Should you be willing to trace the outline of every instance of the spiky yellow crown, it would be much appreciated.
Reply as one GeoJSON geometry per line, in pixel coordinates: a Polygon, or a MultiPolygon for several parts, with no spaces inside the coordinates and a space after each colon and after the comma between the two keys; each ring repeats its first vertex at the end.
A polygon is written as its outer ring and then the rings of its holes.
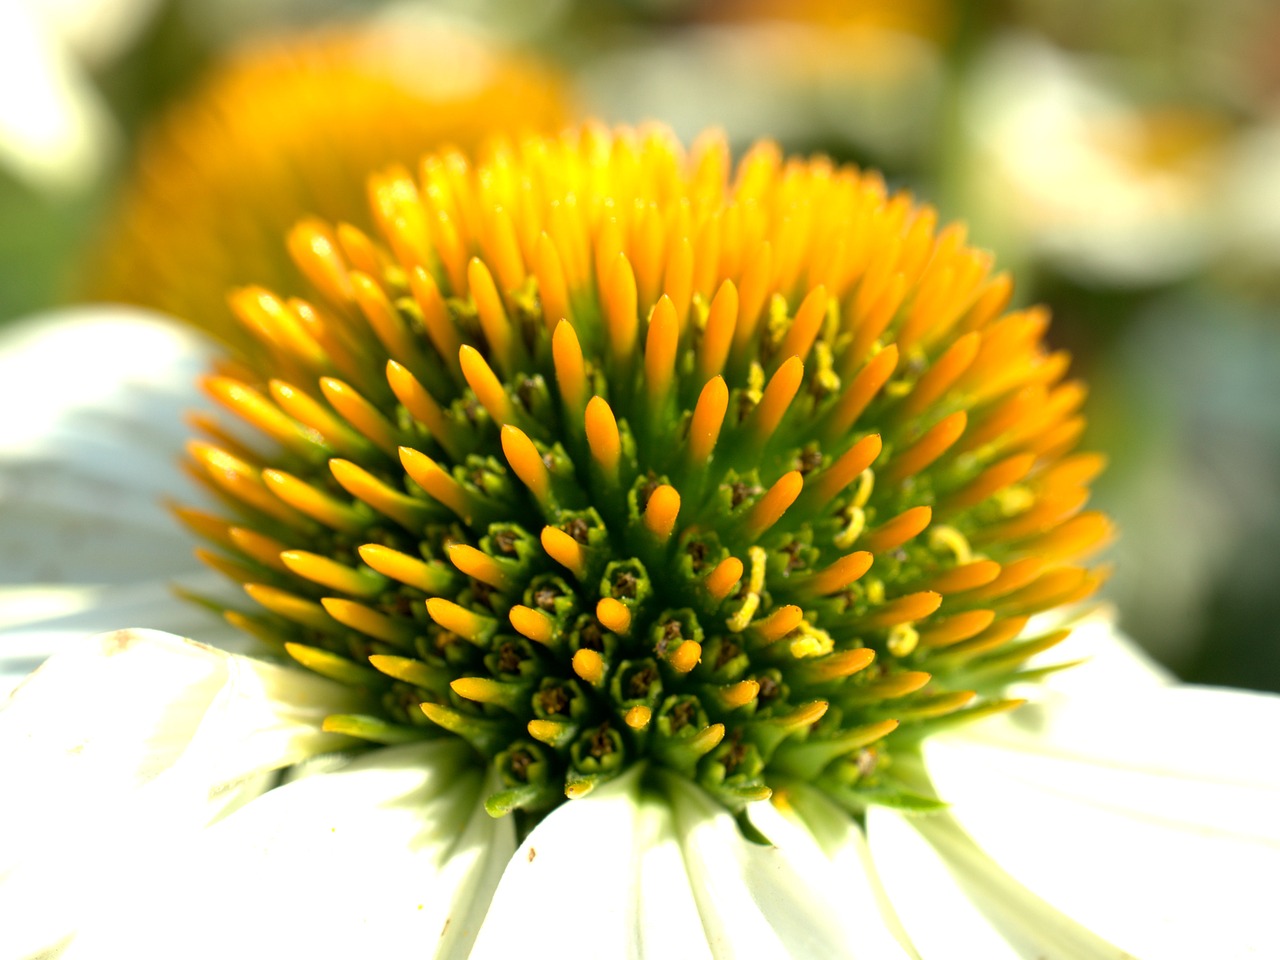
{"type": "Polygon", "coordinates": [[[544,811],[642,760],[687,774],[734,810],[794,777],[812,782],[854,812],[873,802],[911,802],[895,783],[888,760],[939,726],[1008,706],[1000,692],[1065,632],[1023,637],[1030,615],[1089,595],[1100,576],[1072,562],[1108,537],[1108,521],[1082,509],[1100,457],[1070,454],[1082,430],[1080,385],[1063,381],[1068,359],[1043,347],[1044,311],[1005,312],[1012,286],[954,225],[937,232],[935,211],[887,190],[880,176],[818,159],[784,159],[772,143],[757,144],[732,171],[724,141],[708,134],[686,153],[664,129],[611,131],[592,126],[558,137],[497,146],[476,166],[458,152],[426,157],[418,180],[394,171],[370,183],[378,236],[308,220],[293,231],[288,246],[318,297],[284,300],[258,287],[239,291],[233,302],[253,349],[206,382],[208,393],[265,441],[247,444],[210,419],[190,449],[195,473],[230,506],[227,517],[183,509],[185,521],[219,548],[204,558],[242,584],[263,610],[225,616],[308,667],[368,692],[367,713],[329,717],[328,728],[381,744],[451,734],[465,738],[501,778],[489,811],[544,811]]]}

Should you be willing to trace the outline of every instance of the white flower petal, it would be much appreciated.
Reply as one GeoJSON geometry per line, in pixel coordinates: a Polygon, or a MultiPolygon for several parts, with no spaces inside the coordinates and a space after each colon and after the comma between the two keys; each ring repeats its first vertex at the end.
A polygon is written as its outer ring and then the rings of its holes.
{"type": "MultiPolygon", "coordinates": [[[[0,536],[0,574],[6,583],[96,583],[117,584],[200,569],[193,555],[194,539],[171,517],[165,517],[158,498],[143,498],[130,491],[93,481],[69,482],[70,478],[43,463],[29,462],[16,466],[0,464],[0,509],[6,518],[0,536]]],[[[174,461],[179,456],[180,444],[170,451],[174,461]]],[[[189,494],[184,501],[199,499],[189,494]]]]}
{"type": "Polygon", "coordinates": [[[473,957],[477,960],[507,957],[526,951],[531,944],[552,944],[565,937],[590,945],[604,957],[633,957],[637,884],[636,835],[640,771],[636,771],[581,800],[564,804],[546,817],[529,836],[506,869],[478,937],[473,957]]]}
{"type": "Polygon", "coordinates": [[[641,791],[637,821],[637,853],[639,861],[639,897],[637,923],[641,938],[640,948],[636,956],[650,960],[678,957],[682,960],[710,960],[712,953],[706,939],[689,873],[685,863],[671,805],[664,796],[648,791],[641,791]]]}
{"type": "Polygon", "coordinates": [[[946,813],[909,818],[884,808],[872,808],[867,815],[868,838],[882,881],[920,956],[926,960],[947,960],[959,956],[998,960],[1005,958],[1075,960],[1133,960],[1028,891],[966,837],[946,813]]]}
{"type": "Polygon", "coordinates": [[[127,50],[154,15],[159,4],[156,0],[36,0],[38,11],[56,34],[73,50],[92,65],[103,65],[127,50]]]}
{"type": "Polygon", "coordinates": [[[1098,699],[1053,699],[976,726],[965,733],[926,742],[926,764],[941,795],[952,803],[955,819],[987,853],[1036,894],[1116,944],[1141,957],[1266,956],[1274,954],[1273,889],[1260,878],[1280,876],[1280,829],[1274,813],[1280,806],[1280,757],[1258,741],[1261,732],[1280,728],[1280,699],[1269,696],[1191,688],[1169,688],[1098,699]]]}
{"type": "MultiPolygon", "coordinates": [[[[146,624],[148,628],[180,636],[200,636],[202,641],[232,654],[262,655],[262,644],[202,607],[175,594],[173,583],[153,581],[119,586],[84,586],[0,587],[0,701],[44,661],[64,646],[77,643],[87,636],[109,632],[123,624],[146,624]]],[[[197,593],[233,603],[243,597],[219,575],[207,571],[183,577],[180,585],[197,593]]]]}
{"type": "Polygon", "coordinates": [[[469,957],[495,891],[515,849],[514,826],[510,818],[494,819],[485,810],[481,801],[488,790],[482,790],[474,805],[465,831],[438,874],[438,888],[441,902],[449,906],[440,929],[435,956],[439,960],[465,960],[469,957]]]}
{"type": "Polygon", "coordinates": [[[681,777],[667,776],[663,781],[675,813],[676,826],[708,942],[716,958],[837,958],[858,956],[856,943],[851,941],[826,893],[834,887],[816,857],[804,863],[804,873],[799,868],[801,862],[778,847],[761,847],[744,839],[734,819],[696,786],[681,777]]]}
{"type": "MultiPolygon", "coordinates": [[[[181,324],[144,309],[104,305],[72,308],[34,316],[6,328],[0,336],[0,402],[24,410],[24,418],[7,417],[0,425],[0,450],[8,457],[50,452],[64,454],[68,462],[76,462],[78,451],[63,447],[63,440],[93,442],[106,429],[114,440],[132,441],[144,454],[159,457],[170,442],[184,438],[190,430],[181,421],[182,412],[192,405],[203,405],[195,383],[215,354],[209,343],[181,324]]],[[[101,464],[103,470],[128,469],[126,464],[101,464]]],[[[122,479],[134,479],[135,473],[120,473],[122,479]]]]}
{"type": "Polygon", "coordinates": [[[164,496],[191,501],[199,498],[177,466],[182,445],[191,430],[181,420],[184,410],[206,405],[194,388],[212,353],[206,343],[177,324],[138,309],[98,307],[64,311],[32,318],[0,335],[0,409],[23,410],[23,415],[0,419],[0,507],[7,519],[0,533],[0,580],[10,583],[106,583],[161,576],[198,566],[190,555],[191,539],[163,509],[164,496]]]}
{"type": "Polygon", "coordinates": [[[984,204],[984,221],[1006,235],[1002,247],[1051,257],[1057,266],[1087,283],[1124,286],[1164,283],[1194,271],[1218,243],[1210,216],[1217,177],[1211,150],[1165,155],[1159,163],[1141,160],[1139,152],[1151,114],[1118,95],[1115,86],[1102,82],[1087,58],[1071,55],[1028,34],[1009,33],[986,45],[967,76],[960,102],[960,117],[970,155],[959,162],[971,165],[973,197],[984,204]]]}
{"type": "Polygon", "coordinates": [[[259,790],[263,773],[346,742],[318,729],[325,713],[351,708],[351,696],[340,686],[305,672],[233,656],[191,641],[151,631],[125,631],[85,639],[65,647],[18,687],[0,712],[0,752],[5,764],[5,815],[0,820],[0,913],[6,917],[6,933],[20,955],[50,946],[67,934],[96,890],[127,866],[138,867],[173,835],[204,825],[259,790]]]}
{"type": "Polygon", "coordinates": [[[665,799],[641,789],[642,770],[636,769],[579,800],[563,804],[537,825],[507,866],[479,935],[471,960],[496,960],[562,941],[591,944],[592,955],[613,958],[710,958],[673,825],[672,809],[665,799]]]}
{"type": "Polygon", "coordinates": [[[127,955],[133,958],[220,958],[243,955],[249,944],[251,956],[303,956],[317,960],[401,956],[466,956],[468,911],[489,901],[497,871],[514,850],[511,821],[488,818],[482,807],[482,775],[467,747],[456,739],[375,750],[335,772],[309,777],[269,792],[201,834],[189,848],[182,848],[142,892],[104,910],[74,942],[67,958],[127,955]]]}
{"type": "Polygon", "coordinates": [[[885,958],[908,956],[887,931],[874,900],[861,903],[805,828],[761,804],[752,813],[775,845],[763,848],[745,840],[733,818],[698,788],[680,777],[657,773],[662,791],[647,788],[638,769],[582,799],[562,805],[537,826],[511,861],[494,898],[471,960],[493,960],[566,938],[591,946],[593,956],[620,958],[770,957],[885,958]]]}
{"type": "Polygon", "coordinates": [[[38,187],[53,192],[84,189],[102,173],[116,143],[118,131],[101,96],[85,70],[41,16],[37,4],[7,2],[0,5],[0,162],[38,187]]]}
{"type": "MultiPolygon", "coordinates": [[[[791,791],[790,800],[803,823],[803,833],[794,839],[779,828],[762,821],[759,813],[753,811],[753,819],[771,840],[784,846],[807,841],[815,845],[831,862],[835,872],[835,888],[840,891],[839,914],[843,923],[855,931],[859,955],[877,958],[918,957],[879,879],[874,861],[862,830],[849,814],[816,790],[801,791],[791,791]]],[[[778,820],[792,831],[800,829],[788,817],[778,816],[778,820]]]]}

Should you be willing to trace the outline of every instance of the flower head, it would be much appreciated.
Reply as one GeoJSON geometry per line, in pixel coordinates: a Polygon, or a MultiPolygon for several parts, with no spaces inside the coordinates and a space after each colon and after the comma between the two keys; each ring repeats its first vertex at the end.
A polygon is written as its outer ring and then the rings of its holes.
{"type": "Polygon", "coordinates": [[[567,96],[556,77],[543,67],[490,47],[459,30],[413,23],[380,26],[323,28],[301,36],[262,41],[242,47],[217,66],[192,93],[169,109],[143,139],[122,199],[94,248],[92,295],[142,304],[179,315],[223,338],[239,344],[240,331],[226,319],[225,294],[232,287],[254,281],[289,287],[299,280],[279,240],[306,213],[368,226],[365,180],[369,170],[449,143],[467,149],[498,129],[544,130],[564,122],[567,96]]]}
{"type": "Polygon", "coordinates": [[[195,474],[234,509],[228,516],[183,509],[184,521],[216,546],[204,559],[242,584],[262,610],[225,616],[309,668],[363,692],[361,709],[327,718],[326,729],[383,744],[456,734],[492,766],[500,787],[486,798],[488,811],[543,813],[643,762],[687,776],[733,811],[793,781],[813,784],[851,812],[873,803],[918,803],[894,777],[892,760],[936,728],[1014,705],[1000,695],[1028,658],[1062,640],[1065,630],[1019,639],[1032,614],[1088,596],[1100,575],[1074,562],[1109,535],[1104,517],[1081,511],[1100,458],[1071,453],[1082,430],[1080,385],[1064,380],[1067,358],[1043,346],[1044,311],[1005,312],[1011,285],[955,226],[938,231],[935,211],[887,190],[879,176],[819,160],[787,160],[768,142],[751,149],[733,171],[723,141],[706,135],[687,154],[666,131],[588,128],[499,146],[473,166],[458,153],[427,156],[417,179],[395,170],[371,180],[375,235],[307,220],[290,233],[289,247],[315,295],[290,301],[255,286],[231,298],[251,347],[203,385],[240,422],[204,424],[209,437],[189,445],[195,474]]]}
{"type": "Polygon", "coordinates": [[[438,188],[439,160],[424,163],[425,190],[400,174],[377,180],[378,235],[305,223],[292,244],[319,293],[303,303],[252,290],[235,299],[253,337],[204,384],[235,419],[207,419],[191,462],[226,507],[180,514],[215,545],[209,561],[252,588],[268,612],[226,615],[311,668],[229,654],[234,631],[178,618],[196,611],[144,583],[164,541],[150,492],[164,486],[167,409],[208,344],[174,326],[120,316],[41,322],[0,347],[12,404],[51,408],[39,445],[0,434],[3,502],[76,531],[10,539],[0,559],[63,587],[5,594],[0,685],[57,649],[0,709],[7,815],[0,819],[0,955],[77,957],[376,956],[406,952],[478,960],[557,950],[604,957],[1235,956],[1275,954],[1267,876],[1275,874],[1280,767],[1248,733],[1276,727],[1276,698],[1172,687],[1096,618],[1063,645],[1098,660],[1025,689],[1037,703],[917,742],[939,726],[999,708],[1006,683],[1043,675],[1023,662],[1058,636],[1009,639],[1030,613],[1088,591],[1096,574],[1071,566],[1106,527],[1076,510],[1097,458],[1070,454],[1079,390],[1059,383],[1065,363],[1040,347],[1041,315],[1002,314],[1009,289],[952,229],[934,237],[931,216],[865,175],[756,148],[730,179],[724,148],[709,137],[686,158],[662,132],[587,131],[498,150],[438,188]],[[119,587],[67,589],[67,580],[102,580],[84,538],[109,547],[119,587]],[[132,620],[225,644],[222,649],[143,629],[71,636],[132,620]],[[145,360],[58,364],[85,344],[145,360]],[[966,429],[947,445],[934,430],[960,410],[966,429]],[[770,491],[794,472],[798,495],[769,503],[770,491]],[[952,801],[945,811],[908,791],[917,786],[952,801]],[[698,414],[708,382],[721,398],[698,414]]]}

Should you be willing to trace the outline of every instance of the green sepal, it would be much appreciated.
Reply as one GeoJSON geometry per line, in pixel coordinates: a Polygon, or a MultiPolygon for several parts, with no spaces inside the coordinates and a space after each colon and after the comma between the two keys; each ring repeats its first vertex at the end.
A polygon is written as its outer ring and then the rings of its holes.
{"type": "MultiPolygon", "coordinates": [[[[176,585],[171,585],[170,590],[178,599],[194,604],[220,617],[224,616],[227,611],[244,614],[242,610],[198,592],[176,585]]],[[[283,622],[294,623],[282,617],[278,618],[283,622]]]]}
{"type": "MultiPolygon", "coordinates": [[[[721,539],[734,555],[742,556],[744,550],[754,542],[743,538],[742,524],[759,498],[768,489],[768,485],[761,483],[758,472],[753,469],[741,474],[735,470],[728,470],[716,487],[709,495],[698,518],[716,529],[721,539]]],[[[730,400],[730,416],[735,408],[738,391],[733,391],[730,400]]],[[[719,443],[724,444],[723,434],[719,443]]]]}
{"type": "Polygon", "coordinates": [[[766,582],[772,586],[776,602],[783,596],[799,595],[800,599],[795,601],[807,606],[810,598],[804,594],[805,578],[813,572],[823,567],[820,551],[812,545],[812,531],[803,528],[787,535],[777,549],[770,551],[768,556],[766,582]]]}
{"type": "Polygon", "coordinates": [[[769,761],[771,765],[784,772],[804,780],[811,780],[819,776],[826,767],[839,758],[869,745],[883,738],[893,728],[885,729],[885,724],[873,723],[837,732],[827,737],[811,737],[802,741],[792,740],[781,743],[769,761]]]}
{"type": "Polygon", "coordinates": [[[920,814],[934,813],[948,809],[949,805],[940,799],[901,788],[882,786],[849,790],[864,806],[881,806],[907,813],[920,814]]]}
{"type": "MultiPolygon", "coordinates": [[[[486,697],[482,700],[465,697],[462,698],[474,703],[492,704],[518,717],[527,716],[530,699],[535,685],[531,682],[518,682],[494,680],[490,678],[478,678],[486,681],[485,688],[486,697]]],[[[464,696],[455,690],[456,696],[464,696]]]]}
{"type": "Polygon", "coordinates": [[[771,711],[769,716],[755,719],[742,725],[744,739],[754,744],[759,750],[766,763],[771,762],[771,758],[784,740],[808,728],[802,724],[798,725],[794,719],[797,709],[793,709],[785,713],[775,713],[771,711]]]}
{"type": "Polygon", "coordinates": [[[430,738],[432,734],[429,728],[418,728],[389,723],[382,718],[358,714],[336,714],[325,717],[322,728],[327,732],[339,733],[375,743],[390,745],[406,743],[430,738]]]}
{"type": "Polygon", "coordinates": [[[449,670],[435,663],[418,658],[406,657],[395,655],[378,656],[375,669],[387,676],[442,697],[447,696],[454,674],[449,670]]]}
{"type": "MultiPolygon", "coordinates": [[[[673,604],[678,603],[692,607],[710,623],[720,623],[725,618],[719,613],[727,601],[714,601],[702,586],[702,581],[716,566],[730,555],[714,531],[691,525],[679,534],[679,550],[674,559],[674,574],[665,585],[674,599],[673,604]]],[[[682,499],[686,496],[685,488],[676,484],[682,492],[682,499]]],[[[694,502],[690,494],[687,501],[694,502]]]]}
{"type": "Polygon", "coordinates": [[[619,648],[619,639],[617,635],[605,629],[593,613],[583,613],[577,619],[568,637],[568,650],[571,655],[581,649],[589,649],[599,653],[605,664],[605,672],[602,682],[612,673],[611,666],[619,648]]]}
{"type": "Polygon", "coordinates": [[[273,654],[285,655],[284,644],[297,635],[297,630],[286,620],[270,615],[261,616],[247,614],[237,611],[228,610],[220,614],[233,626],[249,634],[270,649],[273,654]]]}
{"type": "Polygon", "coordinates": [[[1006,698],[985,701],[970,707],[964,708],[942,716],[908,724],[904,723],[893,735],[894,745],[916,743],[941,731],[952,729],[1020,706],[1024,701],[1017,699],[1006,698]]]}
{"type": "Polygon", "coordinates": [[[535,728],[530,722],[529,735],[535,736],[534,730],[541,732],[534,738],[558,751],[565,751],[575,741],[581,729],[581,724],[572,720],[559,718],[549,718],[541,721],[535,728]]]}
{"type": "Polygon", "coordinates": [[[842,783],[830,776],[823,776],[810,783],[855,816],[861,816],[869,806],[881,806],[911,814],[928,814],[948,809],[948,804],[936,797],[907,787],[895,779],[877,777],[874,782],[849,784],[842,783]]]}
{"type": "Polygon", "coordinates": [[[285,651],[297,662],[316,673],[346,685],[365,687],[382,687],[390,682],[387,677],[373,669],[356,663],[345,657],[320,648],[300,643],[290,642],[285,644],[285,651]]]}
{"type": "Polygon", "coordinates": [[[691,777],[700,759],[718,746],[719,741],[711,738],[708,717],[700,702],[695,696],[668,696],[650,723],[649,751],[665,767],[691,777]],[[683,722],[677,721],[686,711],[691,713],[683,722]]]}
{"type": "Polygon", "coordinates": [[[701,787],[731,810],[740,810],[745,804],[769,798],[772,792],[763,779],[764,763],[754,745],[731,739],[724,741],[702,759],[698,765],[696,780],[701,787]]]}
{"type": "Polygon", "coordinates": [[[508,720],[465,714],[446,705],[427,702],[420,705],[422,710],[433,723],[457,735],[469,743],[481,754],[488,757],[496,756],[511,742],[514,727],[508,720]]]}
{"type": "Polygon", "coordinates": [[[647,637],[646,650],[651,650],[660,658],[664,657],[670,648],[685,640],[702,643],[705,635],[697,616],[692,609],[684,608],[673,610],[664,610],[650,629],[647,637]]]}
{"type": "Polygon", "coordinates": [[[645,556],[652,562],[660,562],[667,552],[670,544],[659,544],[643,522],[644,509],[640,505],[641,498],[647,488],[651,494],[659,485],[671,484],[670,477],[654,473],[650,471],[635,478],[626,492],[625,539],[628,544],[638,545],[643,548],[645,556]]]}
{"type": "Polygon", "coordinates": [[[550,784],[526,784],[494,792],[485,799],[484,806],[487,814],[496,819],[504,816],[518,809],[536,813],[551,809],[562,797],[561,790],[550,784]]]}
{"type": "Polygon", "coordinates": [[[565,785],[564,794],[571,799],[581,798],[596,788],[620,775],[621,769],[613,769],[606,771],[583,773],[571,768],[565,775],[565,785]]]}
{"type": "Polygon", "coordinates": [[[535,575],[521,597],[522,605],[549,615],[553,621],[552,636],[547,648],[555,654],[563,654],[575,621],[580,611],[576,591],[559,575],[551,573],[535,575]]]}
{"type": "Polygon", "coordinates": [[[1034,669],[1001,674],[998,686],[1002,689],[1009,684],[1025,682],[1036,682],[1044,678],[1087,663],[1089,658],[1081,658],[1076,660],[1050,665],[1034,669]]]}
{"type": "Polygon", "coordinates": [[[745,809],[739,809],[735,815],[735,821],[744,839],[759,846],[770,847],[775,844],[751,821],[745,809]]]}
{"type": "Polygon", "coordinates": [[[964,674],[979,677],[990,677],[1002,671],[1013,671],[1031,657],[1056,647],[1068,637],[1070,631],[1060,630],[1040,636],[1007,643],[992,651],[973,658],[960,669],[964,674]]]}

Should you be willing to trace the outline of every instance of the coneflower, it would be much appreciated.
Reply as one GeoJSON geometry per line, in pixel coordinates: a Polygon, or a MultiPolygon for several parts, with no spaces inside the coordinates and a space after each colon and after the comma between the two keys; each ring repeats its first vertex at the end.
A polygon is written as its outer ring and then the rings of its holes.
{"type": "Polygon", "coordinates": [[[1101,458],[1072,452],[1082,432],[1082,386],[1066,379],[1067,356],[1045,348],[1043,310],[1007,311],[1011,285],[955,226],[939,230],[936,213],[872,174],[819,159],[787,161],[771,143],[754,146],[733,170],[723,140],[705,135],[686,153],[664,129],[610,131],[593,126],[559,137],[500,145],[474,167],[458,154],[428,155],[415,178],[400,170],[372,178],[374,234],[308,219],[290,233],[289,247],[312,289],[306,301],[248,287],[231,299],[253,348],[203,383],[207,392],[237,418],[231,430],[209,421],[189,449],[196,475],[233,508],[227,515],[181,510],[184,521],[216,547],[202,558],[241,584],[260,609],[225,616],[312,670],[362,691],[364,709],[327,718],[326,729],[383,745],[456,734],[499,776],[488,811],[542,813],[643,761],[686,775],[735,812],[794,781],[815,786],[855,814],[871,803],[926,805],[893,776],[892,760],[934,730],[1017,705],[1001,695],[1030,657],[1055,645],[1067,630],[1026,634],[1031,615],[1088,597],[1101,578],[1076,560],[1107,539],[1108,520],[1083,509],[1101,458]]]}
{"type": "Polygon", "coordinates": [[[0,956],[156,958],[430,956],[450,960],[556,955],[613,958],[1217,957],[1276,954],[1268,877],[1276,873],[1280,768],[1264,737],[1277,726],[1277,698],[1174,686],[1097,616],[1067,642],[1097,661],[1034,684],[1069,619],[1033,615],[1084,597],[1101,577],[1078,560],[1108,537],[1106,520],[1081,508],[1100,458],[1075,452],[1082,392],[1043,341],[1043,311],[1008,311],[1009,282],[953,228],[870,174],[757,146],[732,171],[723,142],[707,135],[685,154],[665,131],[585,130],[493,148],[478,165],[451,151],[373,179],[373,231],[305,220],[288,243],[311,287],[304,301],[249,287],[233,296],[243,346],[203,381],[231,418],[200,414],[188,464],[223,508],[177,510],[211,545],[203,556],[258,601],[218,612],[266,643],[259,658],[226,652],[250,638],[140,584],[159,510],[143,508],[168,436],[155,398],[209,346],[175,325],[113,315],[54,325],[0,350],[10,397],[59,413],[44,459],[1,442],[0,479],[70,524],[7,553],[65,578],[85,537],[111,544],[122,587],[20,592],[0,635],[0,683],[24,667],[23,651],[58,650],[0,709],[6,816],[0,818],[0,956]],[[223,649],[148,629],[66,636],[132,621],[186,631],[223,649]]]}

